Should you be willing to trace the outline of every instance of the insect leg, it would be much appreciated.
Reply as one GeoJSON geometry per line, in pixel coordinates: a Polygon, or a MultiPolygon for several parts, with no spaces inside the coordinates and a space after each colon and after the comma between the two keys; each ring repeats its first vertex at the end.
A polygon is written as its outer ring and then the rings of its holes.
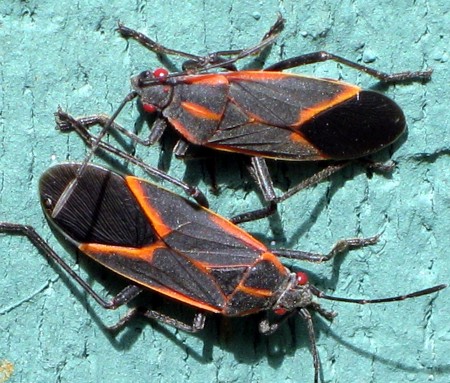
{"type": "Polygon", "coordinates": [[[264,71],[280,71],[295,67],[317,63],[331,60],[350,67],[376,78],[381,81],[387,83],[419,81],[427,81],[431,79],[432,70],[420,71],[411,71],[395,73],[391,74],[379,71],[361,64],[357,63],[336,55],[323,51],[318,51],[287,59],[274,64],[264,69],[264,71]]]}
{"type": "Polygon", "coordinates": [[[259,324],[259,332],[264,335],[270,335],[276,332],[281,325],[287,320],[295,314],[295,311],[291,311],[279,316],[273,321],[271,323],[268,318],[263,319],[259,324]]]}
{"type": "Polygon", "coordinates": [[[250,173],[257,183],[266,201],[273,201],[277,199],[272,180],[265,159],[260,157],[251,157],[251,165],[249,168],[250,173]]]}
{"type": "Polygon", "coordinates": [[[147,36],[133,29],[127,27],[120,23],[119,22],[117,30],[123,38],[131,38],[135,40],[140,44],[146,48],[157,54],[172,55],[183,57],[193,60],[198,60],[202,57],[189,53],[168,48],[158,43],[151,39],[147,36]]]}
{"type": "Polygon", "coordinates": [[[301,317],[305,320],[307,327],[308,335],[310,343],[312,358],[313,356],[314,374],[314,383],[319,383],[320,366],[320,362],[317,347],[315,332],[313,323],[311,315],[309,311],[305,308],[299,308],[298,312],[301,317]]]}
{"type": "MultiPolygon", "coordinates": [[[[129,130],[114,122],[109,125],[108,129],[116,130],[128,137],[139,144],[146,146],[150,146],[159,140],[163,133],[168,123],[163,119],[157,119],[153,126],[149,138],[143,139],[129,130]]],[[[76,121],[86,129],[90,128],[97,125],[104,128],[110,120],[110,116],[103,114],[97,114],[76,119],[76,121]]],[[[57,129],[63,132],[69,132],[77,129],[74,122],[73,123],[74,118],[59,110],[56,115],[57,117],[57,129]]]]}
{"type": "MultiPolygon", "coordinates": [[[[150,175],[167,181],[181,188],[188,195],[196,200],[202,206],[208,207],[208,202],[205,196],[197,187],[189,185],[184,182],[177,179],[158,169],[148,165],[143,162],[136,157],[122,151],[103,141],[98,142],[98,147],[112,154],[122,158],[140,167],[150,175]]],[[[61,110],[56,113],[56,121],[58,126],[63,126],[63,130],[74,130],[78,133],[85,143],[89,147],[98,139],[90,133],[85,125],[83,125],[83,119],[78,120],[69,115],[61,110]]],[[[88,123],[95,119],[95,115],[92,119],[88,118],[88,123]]],[[[104,119],[100,117],[100,122],[104,122],[104,119]]]]}
{"type": "Polygon", "coordinates": [[[343,162],[328,166],[287,191],[279,197],[276,196],[274,189],[272,180],[266,164],[265,159],[258,157],[252,157],[252,163],[250,169],[250,173],[255,180],[262,192],[264,198],[269,204],[267,206],[260,209],[235,216],[230,219],[233,223],[241,223],[256,220],[267,217],[273,214],[277,211],[277,204],[287,199],[298,192],[302,190],[315,185],[321,182],[336,172],[347,166],[350,162],[343,162]]]}
{"type": "Polygon", "coordinates": [[[265,161],[263,158],[255,157],[251,157],[251,164],[248,168],[250,174],[257,184],[261,191],[264,199],[268,202],[268,205],[260,209],[240,214],[230,218],[230,221],[236,224],[252,221],[264,218],[274,214],[277,210],[276,196],[271,177],[265,161]]]}
{"type": "Polygon", "coordinates": [[[187,324],[181,321],[174,318],[161,313],[157,311],[145,308],[137,307],[139,308],[133,308],[114,325],[109,327],[108,329],[115,332],[121,330],[127,323],[133,319],[138,316],[143,316],[149,319],[155,320],[166,324],[181,330],[188,332],[194,333],[203,330],[206,316],[202,313],[195,314],[192,324],[187,324]]]}
{"type": "Polygon", "coordinates": [[[136,297],[142,292],[142,288],[133,284],[126,287],[114,297],[108,301],[101,297],[63,260],[31,226],[5,222],[0,222],[0,232],[5,232],[10,234],[26,236],[34,246],[48,258],[57,264],[81,287],[99,304],[106,309],[115,309],[127,303],[136,297]]]}
{"type": "Polygon", "coordinates": [[[119,23],[117,30],[124,38],[131,38],[135,40],[146,48],[158,54],[173,55],[183,57],[189,59],[183,65],[183,70],[190,71],[194,71],[205,70],[215,68],[225,68],[231,70],[236,70],[233,64],[237,61],[245,57],[258,54],[266,47],[272,44],[284,28],[284,20],[279,14],[276,22],[264,36],[262,40],[256,45],[246,49],[228,50],[213,52],[204,56],[200,56],[177,50],[166,47],[158,43],[141,33],[127,27],[119,23]],[[235,56],[229,59],[224,58],[223,56],[235,56]]]}
{"type": "Polygon", "coordinates": [[[188,150],[190,145],[188,141],[184,140],[183,138],[179,138],[173,150],[174,155],[178,158],[184,158],[186,155],[187,150],[188,150]]]}
{"type": "Polygon", "coordinates": [[[372,245],[377,243],[379,239],[379,235],[371,237],[365,238],[358,238],[346,239],[338,241],[333,247],[331,251],[327,254],[321,254],[296,250],[279,249],[275,250],[271,250],[275,255],[286,258],[292,259],[305,260],[310,262],[319,263],[331,260],[337,255],[345,252],[350,250],[372,245]]]}

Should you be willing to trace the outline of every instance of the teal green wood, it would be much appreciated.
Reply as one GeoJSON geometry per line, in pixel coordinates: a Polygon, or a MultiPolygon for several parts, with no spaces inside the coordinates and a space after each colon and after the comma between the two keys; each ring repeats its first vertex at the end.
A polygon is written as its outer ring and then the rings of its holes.
{"type": "MultiPolygon", "coordinates": [[[[161,65],[155,56],[133,42],[123,41],[114,30],[119,20],[174,48],[196,53],[249,46],[260,40],[280,11],[287,20],[286,29],[268,56],[267,63],[307,52],[324,49],[388,72],[434,68],[433,80],[427,84],[414,83],[381,89],[403,107],[408,123],[408,133],[391,149],[379,155],[380,160],[391,156],[398,164],[391,176],[374,175],[370,180],[357,165],[313,189],[304,191],[280,206],[279,217],[249,224],[244,227],[273,246],[325,252],[340,238],[382,234],[379,245],[352,252],[333,263],[320,265],[295,264],[311,271],[314,282],[331,295],[351,297],[381,297],[405,293],[449,281],[450,270],[450,159],[449,75],[448,48],[450,25],[450,6],[447,0],[415,1],[263,1],[203,1],[33,0],[0,2],[0,220],[32,224],[70,264],[75,262],[50,231],[38,204],[37,185],[40,175],[50,166],[67,160],[82,161],[86,151],[76,136],[55,132],[53,114],[59,106],[77,116],[100,112],[112,113],[130,89],[129,78],[140,71],[161,65]]],[[[213,315],[202,334],[192,335],[143,321],[136,321],[115,338],[103,329],[116,321],[126,311],[104,312],[23,238],[0,235],[0,359],[14,364],[14,372],[7,382],[313,382],[313,369],[305,327],[299,318],[269,338],[257,334],[257,318],[223,319],[213,315]]],[[[450,289],[437,294],[399,303],[367,306],[321,302],[340,314],[331,325],[315,316],[318,348],[323,366],[323,382],[449,382],[450,324],[448,317],[450,289]]],[[[170,173],[199,185],[209,196],[213,210],[229,216],[261,206],[255,189],[244,173],[237,171],[234,160],[221,159],[218,168],[219,195],[211,195],[205,169],[195,161],[186,165],[167,154],[163,156],[170,173]]],[[[339,79],[369,87],[378,85],[374,79],[330,62],[295,71],[339,79]]],[[[124,284],[83,260],[77,270],[104,296],[124,284]]],[[[282,189],[316,169],[314,165],[279,164],[272,166],[277,183],[282,189]]],[[[128,106],[118,120],[127,127],[133,127],[139,116],[135,105],[128,106]]],[[[162,155],[158,145],[150,149],[138,148],[138,154],[154,165],[162,155]]]]}

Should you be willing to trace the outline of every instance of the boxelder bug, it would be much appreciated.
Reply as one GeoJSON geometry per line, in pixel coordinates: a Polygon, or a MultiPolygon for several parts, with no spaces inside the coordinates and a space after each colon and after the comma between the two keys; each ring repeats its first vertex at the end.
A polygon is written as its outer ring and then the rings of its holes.
{"type": "MultiPolygon", "coordinates": [[[[405,131],[405,117],[399,106],[383,94],[339,81],[317,78],[282,72],[283,70],[308,64],[332,60],[368,74],[386,83],[430,80],[431,71],[387,74],[323,51],[306,54],[278,62],[262,70],[237,70],[234,63],[245,57],[259,53],[274,42],[284,26],[284,21],[280,16],[259,44],[247,49],[215,52],[204,56],[198,56],[164,47],[140,33],[119,24],[118,30],[123,37],[135,39],[144,46],[158,54],[175,55],[187,58],[182,72],[170,73],[164,68],[142,72],[131,80],[133,91],[126,97],[112,117],[101,115],[87,117],[81,120],[87,126],[99,124],[104,127],[92,149],[91,154],[109,127],[115,128],[142,144],[149,145],[159,140],[168,124],[177,130],[181,138],[174,150],[176,155],[183,156],[190,144],[213,149],[243,154],[251,156],[251,174],[256,180],[269,206],[261,210],[260,215],[268,215],[274,212],[277,204],[302,188],[296,186],[277,198],[265,159],[299,161],[336,160],[340,161],[364,157],[391,144],[405,131]],[[113,122],[125,104],[136,97],[140,99],[144,111],[157,114],[149,139],[143,140],[113,122]],[[212,73],[207,71],[218,68],[227,70],[212,73]]],[[[61,125],[62,131],[68,127],[61,125]]]]}
{"type": "Polygon", "coordinates": [[[271,320],[267,317],[259,322],[260,333],[271,334],[288,318],[297,314],[306,321],[314,364],[314,382],[319,380],[319,362],[311,313],[316,312],[330,321],[336,314],[323,308],[313,297],[361,304],[397,301],[432,293],[443,289],[446,285],[439,285],[402,296],[370,300],[341,298],[329,296],[311,284],[305,272],[293,272],[285,267],[278,257],[320,262],[329,260],[346,249],[374,244],[378,238],[340,240],[328,255],[289,250],[271,250],[231,222],[207,209],[146,181],[132,176],[124,176],[107,169],[88,164],[73,190],[71,186],[82,164],[64,164],[50,168],[40,179],[40,199],[47,218],[62,234],[66,239],[91,258],[126,279],[131,284],[109,301],[104,300],[58,256],[31,226],[0,222],[0,231],[24,235],[41,251],[60,266],[104,308],[114,309],[130,301],[147,288],[194,308],[197,312],[191,325],[149,308],[133,308],[112,329],[118,329],[137,314],[157,320],[192,333],[203,328],[206,312],[229,316],[244,316],[263,311],[274,311],[276,318],[271,320]],[[70,198],[63,196],[70,190],[70,198]]]}

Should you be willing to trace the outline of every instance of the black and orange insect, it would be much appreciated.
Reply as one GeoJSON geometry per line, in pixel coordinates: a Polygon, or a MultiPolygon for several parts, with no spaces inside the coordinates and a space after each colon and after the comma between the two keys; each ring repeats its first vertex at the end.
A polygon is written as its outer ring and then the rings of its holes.
{"type": "Polygon", "coordinates": [[[330,321],[336,314],[323,308],[314,298],[319,298],[364,304],[397,301],[432,293],[444,289],[443,284],[402,296],[370,300],[358,300],[328,296],[309,282],[305,272],[293,272],[283,265],[279,257],[320,262],[330,260],[337,254],[351,248],[371,245],[379,238],[340,240],[328,255],[289,250],[271,250],[233,223],[205,208],[151,183],[133,176],[119,174],[105,168],[88,164],[75,187],[71,187],[82,164],[63,164],[51,168],[41,177],[39,190],[42,207],[49,221],[64,237],[83,253],[125,279],[129,285],[109,301],[98,295],[45,241],[31,226],[0,222],[0,232],[24,235],[42,252],[61,267],[104,308],[114,309],[129,302],[147,289],[155,291],[168,298],[190,306],[197,311],[191,324],[147,307],[132,308],[112,329],[118,329],[137,314],[154,319],[190,332],[201,330],[205,322],[205,313],[215,313],[231,317],[240,317],[261,312],[274,311],[274,318],[268,316],[260,321],[260,333],[271,334],[287,319],[297,314],[306,321],[314,363],[314,383],[319,380],[319,361],[311,312],[316,312],[330,321]],[[64,196],[70,189],[70,197],[64,196]]]}
{"type": "MultiPolygon", "coordinates": [[[[159,68],[153,71],[145,71],[131,79],[133,91],[128,95],[111,118],[100,114],[79,120],[86,126],[98,124],[106,127],[100,135],[97,143],[108,127],[117,129],[142,144],[149,145],[159,140],[168,125],[172,127],[180,134],[180,140],[173,150],[177,156],[183,156],[190,145],[251,156],[250,171],[256,180],[266,201],[273,202],[267,209],[267,215],[275,211],[276,203],[284,200],[302,188],[295,186],[280,197],[276,195],[265,159],[296,161],[316,161],[321,160],[344,161],[366,156],[388,146],[404,133],[406,125],[404,113],[394,101],[382,94],[340,81],[310,77],[281,71],[303,65],[331,60],[366,73],[385,83],[423,81],[430,80],[431,71],[387,74],[323,51],[306,54],[285,60],[269,66],[262,70],[237,70],[234,64],[242,58],[259,53],[272,44],[284,27],[284,21],[280,16],[258,45],[246,49],[214,52],[205,56],[198,56],[164,47],[140,33],[121,25],[117,29],[123,37],[134,39],[157,54],[176,55],[189,59],[184,63],[182,72],[170,73],[165,69],[159,68]],[[138,96],[144,111],[157,114],[148,140],[144,140],[113,122],[125,104],[138,96]],[[226,71],[210,71],[220,68],[226,71]]],[[[70,128],[60,123],[61,130],[70,128]]]]}

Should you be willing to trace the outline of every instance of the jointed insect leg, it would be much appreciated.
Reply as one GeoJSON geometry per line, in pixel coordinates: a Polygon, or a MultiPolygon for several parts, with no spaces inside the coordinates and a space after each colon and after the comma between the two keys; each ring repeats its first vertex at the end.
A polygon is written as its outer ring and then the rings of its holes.
{"type": "Polygon", "coordinates": [[[206,316],[202,313],[195,314],[193,320],[192,324],[187,324],[181,321],[169,316],[163,314],[157,311],[139,307],[138,308],[134,308],[129,311],[114,325],[109,327],[109,330],[114,331],[120,331],[128,322],[132,320],[138,316],[143,316],[149,319],[155,320],[166,324],[181,330],[188,332],[194,333],[199,331],[204,328],[205,320],[206,316]]]}
{"type": "Polygon", "coordinates": [[[173,149],[173,154],[178,158],[184,158],[186,157],[186,153],[190,146],[189,142],[188,142],[182,138],[179,138],[174,148],[173,149]]]}
{"type": "MultiPolygon", "coordinates": [[[[328,178],[333,174],[341,170],[352,162],[348,161],[339,162],[329,165],[285,192],[280,196],[276,196],[275,190],[273,184],[265,159],[260,157],[252,157],[250,166],[248,167],[250,174],[257,184],[261,191],[265,200],[270,204],[260,209],[253,211],[237,215],[230,219],[235,224],[256,220],[270,216],[276,212],[278,203],[283,202],[295,194],[305,189],[316,185],[328,178]]],[[[393,162],[385,163],[374,162],[367,159],[358,159],[357,161],[367,168],[379,172],[388,173],[392,171],[395,165],[393,162]]]]}
{"type": "Polygon", "coordinates": [[[312,358],[313,356],[314,374],[314,383],[319,383],[320,366],[320,362],[318,354],[316,339],[314,327],[311,315],[309,311],[305,308],[300,308],[298,311],[299,315],[305,320],[307,327],[308,335],[310,343],[312,358]]]}
{"type": "Polygon", "coordinates": [[[74,280],[99,304],[104,308],[109,309],[115,309],[127,303],[136,297],[142,292],[142,288],[133,284],[126,287],[114,297],[108,301],[99,296],[78,274],[74,272],[72,268],[58,255],[36,231],[33,227],[25,225],[12,223],[2,222],[0,225],[0,232],[5,232],[11,234],[26,236],[35,247],[42,252],[45,256],[53,261],[57,264],[74,280]]]}
{"type": "Polygon", "coordinates": [[[350,67],[376,78],[381,81],[386,83],[420,81],[427,81],[431,79],[432,70],[411,72],[411,71],[390,74],[376,70],[361,64],[357,63],[336,55],[323,51],[318,51],[283,60],[264,69],[264,71],[282,71],[287,69],[331,60],[350,67]]]}
{"type": "MultiPolygon", "coordinates": [[[[98,142],[98,147],[110,153],[126,160],[140,167],[151,176],[154,176],[167,181],[183,189],[188,195],[196,200],[202,206],[208,207],[208,202],[205,196],[197,187],[189,185],[184,182],[177,179],[158,169],[146,164],[137,158],[114,147],[103,141],[98,142]]],[[[96,140],[96,137],[89,133],[86,126],[82,123],[85,121],[91,126],[97,123],[102,123],[106,121],[106,116],[99,115],[85,118],[86,120],[82,119],[78,120],[69,115],[61,110],[56,113],[56,121],[59,128],[65,131],[75,130],[80,136],[86,144],[87,146],[91,146],[96,140]]]]}
{"type": "Polygon", "coordinates": [[[251,166],[249,167],[249,171],[252,177],[257,183],[266,201],[274,201],[277,197],[274,188],[272,180],[265,159],[260,157],[251,157],[251,166]]]}
{"type": "Polygon", "coordinates": [[[336,164],[330,165],[290,189],[277,198],[273,184],[265,159],[258,157],[252,157],[249,171],[252,177],[255,181],[262,192],[264,199],[268,202],[268,206],[262,208],[257,210],[237,215],[229,219],[235,224],[256,220],[267,217],[273,214],[277,211],[277,204],[287,199],[298,192],[302,190],[315,185],[321,182],[333,174],[347,166],[350,162],[343,162],[336,164]]]}
{"type": "MultiPolygon", "coordinates": [[[[5,222],[0,222],[0,232],[26,236],[34,246],[44,254],[48,258],[55,262],[97,302],[105,309],[115,309],[126,304],[139,295],[144,290],[136,285],[128,285],[114,297],[108,301],[101,297],[57,254],[35,230],[33,227],[25,225],[5,222]]],[[[136,308],[131,310],[116,324],[109,329],[116,331],[137,315],[141,315],[147,318],[157,320],[188,332],[195,332],[204,328],[205,316],[203,313],[198,313],[194,316],[193,323],[189,325],[176,319],[153,310],[140,308],[136,308]]]]}
{"type": "Polygon", "coordinates": [[[326,319],[326,320],[331,321],[337,316],[337,313],[333,311],[331,311],[324,309],[319,303],[312,301],[308,307],[310,308],[326,319]]]}
{"type": "MultiPolygon", "coordinates": [[[[320,364],[316,342],[315,332],[310,311],[306,308],[299,308],[298,310],[289,312],[279,317],[270,324],[268,319],[262,320],[259,325],[259,331],[265,335],[269,335],[277,331],[280,325],[284,323],[288,319],[297,313],[301,316],[306,323],[308,335],[310,343],[311,351],[315,373],[314,374],[314,383],[319,383],[320,364]]],[[[330,320],[334,318],[336,314],[322,309],[319,304],[312,302],[310,309],[317,311],[328,320],[330,320]]]]}
{"type": "MultiPolygon", "coordinates": [[[[146,139],[143,139],[129,130],[114,122],[109,125],[108,129],[114,130],[118,131],[139,144],[146,146],[152,145],[160,139],[167,126],[167,122],[163,119],[157,119],[153,125],[150,136],[146,139]]],[[[76,121],[86,129],[88,129],[94,126],[106,127],[112,117],[104,114],[97,114],[76,119],[76,121]]],[[[57,127],[62,132],[69,132],[77,129],[73,122],[74,118],[61,111],[57,112],[58,123],[57,127]]]]}
{"type": "Polygon", "coordinates": [[[208,70],[214,68],[225,68],[231,70],[237,70],[233,64],[237,61],[248,56],[259,54],[264,48],[272,44],[284,27],[284,20],[280,14],[274,24],[259,43],[252,47],[244,49],[228,50],[213,52],[204,56],[200,56],[181,51],[168,48],[158,43],[141,33],[127,27],[119,23],[118,32],[125,38],[132,38],[148,49],[158,54],[173,55],[183,57],[188,59],[183,65],[183,70],[190,71],[208,70]],[[223,57],[224,56],[235,56],[229,59],[223,57]]]}
{"type": "Polygon", "coordinates": [[[358,238],[346,239],[338,241],[333,247],[331,251],[327,255],[321,254],[308,252],[297,250],[290,250],[282,249],[272,250],[273,253],[281,257],[300,260],[305,260],[310,262],[319,263],[331,260],[337,255],[345,252],[349,250],[359,248],[376,244],[379,238],[379,235],[367,238],[358,238]]]}
{"type": "Polygon", "coordinates": [[[146,48],[157,54],[172,55],[183,57],[194,60],[199,60],[200,56],[195,55],[165,47],[151,39],[147,36],[137,31],[132,29],[125,26],[119,22],[117,30],[123,38],[131,38],[135,40],[140,44],[146,48]]]}
{"type": "Polygon", "coordinates": [[[253,221],[265,218],[273,214],[277,211],[277,203],[273,201],[269,201],[267,206],[260,209],[240,214],[237,215],[229,219],[233,224],[238,224],[246,222],[253,221]]]}
{"type": "Polygon", "coordinates": [[[295,311],[291,311],[279,316],[273,321],[271,322],[270,323],[268,318],[263,319],[259,324],[259,332],[264,335],[270,335],[276,332],[280,326],[296,313],[295,311]]]}
{"type": "Polygon", "coordinates": [[[289,198],[300,191],[310,187],[318,184],[328,178],[333,174],[341,170],[350,164],[350,162],[342,162],[335,164],[329,165],[325,168],[318,172],[313,175],[297,185],[293,187],[280,196],[275,199],[275,202],[278,203],[282,202],[289,198]]]}

